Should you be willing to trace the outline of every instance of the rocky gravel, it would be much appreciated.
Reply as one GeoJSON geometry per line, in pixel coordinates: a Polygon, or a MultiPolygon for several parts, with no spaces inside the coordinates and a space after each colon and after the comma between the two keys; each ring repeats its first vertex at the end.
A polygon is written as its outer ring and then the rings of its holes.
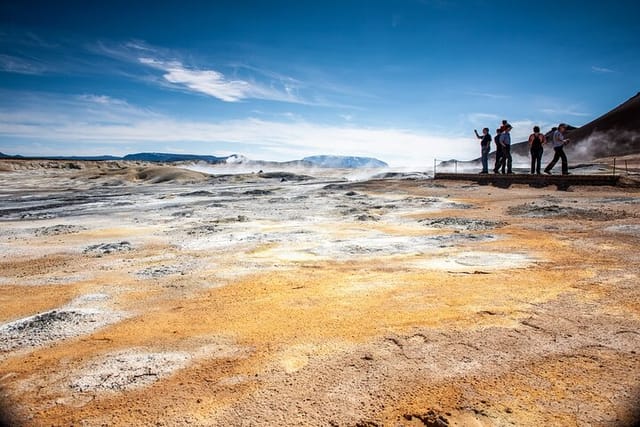
{"type": "Polygon", "coordinates": [[[431,181],[420,174],[381,175],[377,179],[350,182],[337,174],[313,178],[276,173],[209,176],[136,165],[101,172],[84,164],[79,168],[0,172],[0,185],[6,190],[0,198],[0,399],[11,407],[15,425],[193,425],[444,426],[633,425],[640,381],[640,318],[638,278],[638,194],[634,189],[576,188],[569,193],[528,187],[507,189],[431,181]]]}

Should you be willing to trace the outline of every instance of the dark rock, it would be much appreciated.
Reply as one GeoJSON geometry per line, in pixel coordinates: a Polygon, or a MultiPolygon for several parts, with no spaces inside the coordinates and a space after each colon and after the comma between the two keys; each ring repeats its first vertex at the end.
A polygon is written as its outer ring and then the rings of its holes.
{"type": "Polygon", "coordinates": [[[91,245],[84,250],[83,253],[88,254],[101,255],[114,253],[131,251],[133,249],[130,243],[126,241],[115,243],[103,243],[95,245],[91,245]]]}
{"type": "Polygon", "coordinates": [[[268,195],[273,194],[273,192],[269,190],[253,189],[255,190],[249,190],[244,192],[243,194],[246,195],[253,195],[257,196],[264,195],[268,195]]]}
{"type": "Polygon", "coordinates": [[[77,233],[81,231],[86,230],[86,228],[73,225],[69,225],[59,224],[53,226],[37,228],[34,233],[37,236],[52,236],[66,234],[70,234],[77,233]]]}
{"type": "Polygon", "coordinates": [[[506,225],[504,222],[477,219],[473,219],[449,217],[444,218],[426,219],[418,221],[419,223],[435,228],[454,228],[473,231],[487,230],[497,228],[506,225]]]}

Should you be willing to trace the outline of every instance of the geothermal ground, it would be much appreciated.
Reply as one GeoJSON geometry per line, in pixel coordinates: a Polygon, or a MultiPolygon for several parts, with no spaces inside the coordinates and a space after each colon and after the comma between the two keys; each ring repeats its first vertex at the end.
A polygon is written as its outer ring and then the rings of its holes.
{"type": "Polygon", "coordinates": [[[544,425],[631,426],[637,419],[640,373],[640,194],[637,190],[608,187],[573,187],[565,192],[514,185],[509,189],[430,180],[418,175],[348,182],[338,173],[311,176],[277,173],[212,176],[193,171],[122,163],[5,161],[0,166],[0,394],[6,423],[33,426],[68,425],[238,426],[279,425],[342,426],[539,426],[544,425]]]}

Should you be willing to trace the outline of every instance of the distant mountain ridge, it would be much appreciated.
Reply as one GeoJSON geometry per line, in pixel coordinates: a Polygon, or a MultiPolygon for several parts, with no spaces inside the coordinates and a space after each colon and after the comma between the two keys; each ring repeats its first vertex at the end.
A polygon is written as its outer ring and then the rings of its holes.
{"type": "Polygon", "coordinates": [[[168,153],[145,152],[141,153],[128,154],[122,157],[112,156],[36,156],[30,157],[17,155],[10,156],[0,152],[0,158],[12,159],[35,160],[87,161],[119,161],[117,160],[162,163],[203,162],[211,164],[239,164],[254,166],[280,166],[284,167],[293,166],[300,166],[330,168],[375,168],[388,167],[387,163],[374,158],[366,157],[317,155],[298,160],[279,162],[256,160],[250,160],[244,156],[235,154],[228,156],[222,156],[168,153]]]}
{"type": "Polygon", "coordinates": [[[220,163],[224,163],[228,157],[221,157],[209,155],[178,154],[168,153],[158,153],[153,152],[149,153],[144,153],[128,154],[121,158],[121,160],[132,161],[144,161],[151,162],[168,163],[190,161],[202,161],[213,164],[220,163]]]}
{"type": "Polygon", "coordinates": [[[349,169],[354,168],[377,168],[388,167],[388,164],[375,158],[365,157],[343,156],[320,155],[303,157],[302,161],[309,163],[317,167],[334,168],[345,168],[349,169]]]}

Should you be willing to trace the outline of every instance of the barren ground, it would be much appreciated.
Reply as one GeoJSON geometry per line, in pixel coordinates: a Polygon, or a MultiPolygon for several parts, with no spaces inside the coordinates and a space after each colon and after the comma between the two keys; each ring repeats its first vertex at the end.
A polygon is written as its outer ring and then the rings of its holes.
{"type": "Polygon", "coordinates": [[[384,179],[345,183],[337,176],[310,179],[297,175],[257,174],[212,177],[196,172],[128,164],[4,162],[0,166],[0,394],[7,421],[17,425],[121,425],[506,426],[576,425],[581,426],[631,426],[637,419],[640,373],[640,193],[633,189],[576,187],[566,192],[517,186],[507,189],[422,179],[384,179]]]}

